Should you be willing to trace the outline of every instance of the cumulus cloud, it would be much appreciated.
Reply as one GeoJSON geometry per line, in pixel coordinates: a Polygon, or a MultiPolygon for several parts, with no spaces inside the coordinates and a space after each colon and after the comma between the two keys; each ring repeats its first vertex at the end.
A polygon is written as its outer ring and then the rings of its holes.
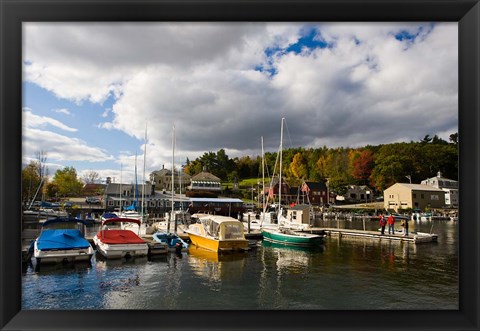
{"type": "Polygon", "coordinates": [[[67,115],[71,115],[70,111],[68,109],[64,108],[59,108],[61,109],[53,109],[54,112],[63,114],[67,115]]]}
{"type": "Polygon", "coordinates": [[[79,103],[86,101],[102,103],[112,96],[113,106],[102,114],[105,122],[97,124],[101,128],[121,131],[142,141],[146,122],[149,128],[148,158],[155,167],[168,162],[171,152],[171,130],[175,123],[179,157],[195,157],[206,151],[216,151],[222,147],[233,156],[260,150],[260,136],[264,136],[266,149],[275,150],[279,145],[280,117],[286,117],[288,128],[286,146],[357,146],[405,140],[419,140],[426,134],[448,135],[457,131],[458,115],[458,25],[454,23],[429,24],[423,23],[321,23],[317,24],[276,23],[26,23],[24,28],[25,42],[25,78],[61,97],[79,103]],[[306,41],[298,52],[289,49],[313,31],[313,41],[324,43],[324,47],[310,47],[306,41]]]}
{"type": "Polygon", "coordinates": [[[38,127],[44,128],[48,126],[52,126],[68,132],[76,132],[77,129],[68,126],[55,119],[49,117],[41,116],[36,115],[32,113],[31,109],[27,108],[23,108],[23,124],[27,129],[34,128],[40,128],[38,127]]]}
{"type": "Polygon", "coordinates": [[[48,151],[48,158],[62,162],[82,161],[95,162],[102,162],[106,160],[114,160],[113,156],[107,154],[104,150],[97,148],[88,146],[84,141],[76,138],[72,138],[49,131],[41,130],[29,127],[29,129],[23,131],[23,138],[22,142],[23,152],[24,155],[33,155],[40,150],[48,151]]]}

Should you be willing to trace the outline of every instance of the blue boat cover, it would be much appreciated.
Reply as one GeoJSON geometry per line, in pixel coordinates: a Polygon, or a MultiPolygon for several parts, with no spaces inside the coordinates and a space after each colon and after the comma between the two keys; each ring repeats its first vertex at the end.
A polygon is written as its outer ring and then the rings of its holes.
{"type": "Polygon", "coordinates": [[[59,250],[78,249],[91,247],[89,243],[83,236],[79,230],[73,229],[57,229],[53,230],[44,230],[37,239],[37,245],[38,249],[43,250],[59,250]]]}

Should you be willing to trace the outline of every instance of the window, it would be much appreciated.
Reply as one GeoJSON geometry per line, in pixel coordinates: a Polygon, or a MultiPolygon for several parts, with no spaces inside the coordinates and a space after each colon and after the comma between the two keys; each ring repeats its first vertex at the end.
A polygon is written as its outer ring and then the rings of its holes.
{"type": "Polygon", "coordinates": [[[424,194],[421,194],[421,199],[424,199],[424,194]]]}
{"type": "Polygon", "coordinates": [[[433,200],[438,201],[439,200],[439,196],[437,195],[431,195],[431,197],[430,197],[433,202],[433,200]]]}
{"type": "Polygon", "coordinates": [[[416,198],[416,193],[413,193],[412,196],[415,200],[416,198]]]}

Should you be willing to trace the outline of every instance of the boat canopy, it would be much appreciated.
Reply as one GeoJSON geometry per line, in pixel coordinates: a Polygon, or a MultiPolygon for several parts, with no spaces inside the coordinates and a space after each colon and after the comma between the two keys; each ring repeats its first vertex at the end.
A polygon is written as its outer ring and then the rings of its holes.
{"type": "Polygon", "coordinates": [[[145,244],[146,242],[135,234],[135,233],[129,230],[102,230],[97,233],[97,238],[102,242],[106,244],[145,244]]]}
{"type": "Polygon", "coordinates": [[[104,219],[118,218],[118,215],[114,213],[105,213],[100,216],[104,219]]]}
{"type": "Polygon", "coordinates": [[[121,222],[126,223],[128,222],[135,223],[140,226],[141,225],[141,221],[136,219],[130,218],[126,218],[118,217],[116,218],[109,218],[103,221],[102,224],[103,225],[110,223],[116,223],[121,222]]]}
{"type": "Polygon", "coordinates": [[[220,239],[244,239],[244,228],[243,224],[239,221],[229,217],[219,216],[215,215],[211,215],[211,217],[200,218],[200,221],[204,228],[206,233],[212,237],[216,237],[220,239]]]}
{"type": "Polygon", "coordinates": [[[83,236],[79,230],[75,229],[54,229],[52,230],[46,230],[41,233],[37,240],[37,248],[41,250],[58,250],[81,249],[90,247],[89,243],[83,236]]]}

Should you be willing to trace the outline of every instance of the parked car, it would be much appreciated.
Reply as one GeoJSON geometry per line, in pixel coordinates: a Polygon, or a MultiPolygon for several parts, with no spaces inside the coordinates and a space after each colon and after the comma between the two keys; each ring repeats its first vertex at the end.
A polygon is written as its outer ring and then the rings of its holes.
{"type": "Polygon", "coordinates": [[[85,202],[91,204],[100,204],[101,202],[101,200],[99,198],[95,197],[86,197],[85,202]]]}

